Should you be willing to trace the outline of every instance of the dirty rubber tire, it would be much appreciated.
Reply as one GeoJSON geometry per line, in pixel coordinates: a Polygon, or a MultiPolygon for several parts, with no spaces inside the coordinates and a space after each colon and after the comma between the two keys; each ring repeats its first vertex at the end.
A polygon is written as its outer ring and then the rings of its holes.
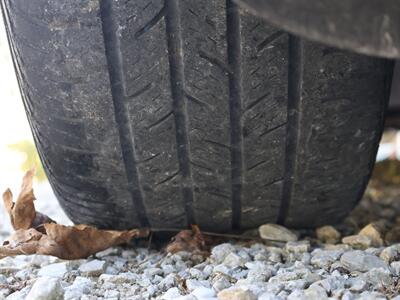
{"type": "Polygon", "coordinates": [[[253,228],[263,223],[276,222],[295,227],[309,227],[338,222],[346,216],[362,195],[370,175],[382,129],[384,112],[390,85],[392,62],[348,52],[310,42],[288,34],[241,10],[230,1],[210,0],[118,1],[2,0],[7,28],[23,98],[38,150],[51,184],[63,208],[74,222],[119,229],[141,226],[182,228],[195,223],[205,230],[220,231],[253,228]]]}

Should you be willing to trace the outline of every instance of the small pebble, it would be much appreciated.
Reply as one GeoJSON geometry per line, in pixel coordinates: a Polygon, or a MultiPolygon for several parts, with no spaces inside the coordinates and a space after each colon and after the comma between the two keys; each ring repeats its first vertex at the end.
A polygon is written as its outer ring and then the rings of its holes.
{"type": "Polygon", "coordinates": [[[56,263],[45,266],[40,269],[38,273],[38,276],[43,277],[57,277],[61,278],[68,272],[68,268],[67,267],[68,263],[66,262],[62,262],[60,263],[56,263]]]}
{"type": "Polygon", "coordinates": [[[174,288],[171,288],[165,293],[161,296],[161,299],[166,300],[172,300],[177,298],[181,296],[181,294],[178,288],[176,287],[172,287],[174,288]]]}
{"type": "Polygon", "coordinates": [[[297,241],[298,238],[297,235],[287,228],[280,225],[274,224],[265,224],[259,227],[259,233],[261,238],[269,240],[275,240],[289,242],[297,241]]]}
{"type": "Polygon", "coordinates": [[[375,256],[370,254],[366,254],[366,253],[360,250],[352,250],[354,251],[345,252],[341,257],[340,261],[343,265],[346,268],[350,271],[354,271],[365,272],[373,268],[382,268],[387,269],[387,266],[383,260],[375,256]]]}
{"type": "Polygon", "coordinates": [[[215,291],[211,288],[201,287],[199,287],[195,289],[190,293],[194,296],[200,299],[214,297],[215,295],[215,291]]]}
{"type": "Polygon", "coordinates": [[[59,278],[51,277],[42,277],[37,279],[30,291],[26,297],[26,300],[59,300],[63,299],[63,294],[64,292],[59,278]]]}
{"type": "Polygon", "coordinates": [[[393,261],[398,260],[400,260],[400,244],[396,244],[385,248],[381,251],[380,256],[380,258],[389,264],[390,263],[393,261]]]}
{"type": "Polygon", "coordinates": [[[355,249],[366,249],[372,246],[372,240],[369,236],[361,235],[350,235],[352,236],[347,236],[342,239],[343,244],[346,244],[354,248],[355,249]]]}
{"type": "Polygon", "coordinates": [[[218,293],[218,299],[221,300],[255,300],[258,298],[251,291],[238,288],[234,289],[234,288],[230,289],[226,289],[218,293]]]}
{"type": "Polygon", "coordinates": [[[99,276],[105,271],[106,267],[106,262],[102,260],[100,260],[94,259],[96,260],[92,260],[81,265],[78,270],[82,275],[89,276],[99,276]]]}
{"type": "Polygon", "coordinates": [[[339,242],[340,240],[341,234],[332,226],[328,225],[316,229],[316,235],[318,239],[319,240],[324,243],[329,244],[335,244],[339,242]]]}
{"type": "Polygon", "coordinates": [[[371,241],[371,246],[374,247],[381,247],[383,244],[383,240],[381,234],[376,225],[371,223],[372,224],[369,224],[363,228],[361,230],[358,234],[358,235],[365,236],[369,237],[369,238],[371,241]]]}

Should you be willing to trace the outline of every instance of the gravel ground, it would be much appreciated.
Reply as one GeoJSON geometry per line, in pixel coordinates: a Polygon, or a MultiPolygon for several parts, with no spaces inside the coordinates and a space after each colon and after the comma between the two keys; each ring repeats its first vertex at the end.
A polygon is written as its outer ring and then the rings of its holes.
{"type": "Polygon", "coordinates": [[[400,189],[394,185],[372,182],[363,200],[344,223],[334,227],[328,226],[312,231],[296,232],[274,225],[263,225],[259,230],[261,237],[278,237],[288,242],[275,244],[255,242],[241,242],[227,241],[212,248],[210,256],[205,258],[200,255],[187,252],[168,254],[160,250],[150,250],[146,248],[123,247],[111,248],[85,260],[65,261],[47,256],[22,256],[0,260],[0,299],[85,299],[162,299],[203,300],[219,299],[223,300],[284,299],[400,299],[398,279],[400,275],[400,244],[396,244],[400,236],[400,200],[400,189]]]}

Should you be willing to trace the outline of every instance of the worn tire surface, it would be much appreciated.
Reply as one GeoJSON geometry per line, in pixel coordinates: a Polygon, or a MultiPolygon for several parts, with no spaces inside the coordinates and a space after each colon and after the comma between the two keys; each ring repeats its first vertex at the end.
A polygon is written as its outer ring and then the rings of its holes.
{"type": "Polygon", "coordinates": [[[361,196],[369,178],[381,133],[392,68],[390,61],[354,54],[303,40],[277,29],[239,8],[230,1],[212,0],[123,0],[117,1],[3,0],[2,4],[12,51],[25,106],[39,152],[51,184],[64,209],[74,222],[93,224],[103,228],[127,228],[143,226],[180,228],[195,223],[205,230],[220,231],[250,228],[269,222],[277,222],[296,227],[309,227],[340,221],[352,208],[361,196]]]}

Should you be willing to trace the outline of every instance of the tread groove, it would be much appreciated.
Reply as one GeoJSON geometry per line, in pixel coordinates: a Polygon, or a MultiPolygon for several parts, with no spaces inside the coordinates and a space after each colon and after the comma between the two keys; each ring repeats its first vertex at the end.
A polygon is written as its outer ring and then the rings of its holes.
{"type": "Polygon", "coordinates": [[[197,104],[203,107],[207,107],[208,109],[213,110],[215,109],[214,106],[210,105],[210,104],[195,97],[187,93],[186,94],[187,98],[192,101],[192,102],[197,104]]]}
{"type": "Polygon", "coordinates": [[[136,162],[136,157],[132,132],[125,95],[125,91],[119,38],[117,34],[118,23],[113,19],[113,1],[100,0],[100,11],[101,21],[104,38],[105,53],[111,86],[111,92],[115,113],[115,119],[117,124],[120,141],[123,160],[128,183],[128,189],[132,199],[136,214],[141,226],[149,226],[148,218],[145,209],[136,162]]]}
{"type": "Polygon", "coordinates": [[[269,182],[262,186],[264,188],[268,187],[279,182],[281,182],[285,179],[283,178],[277,178],[279,179],[275,179],[269,182]]]}
{"type": "Polygon", "coordinates": [[[222,60],[209,54],[202,50],[199,50],[198,53],[200,57],[206,60],[213,65],[218,67],[219,68],[224,72],[228,74],[230,74],[233,72],[230,67],[230,66],[225,64],[222,60]]]}
{"type": "Polygon", "coordinates": [[[239,10],[236,4],[229,0],[226,1],[227,43],[227,53],[229,66],[232,72],[229,73],[229,101],[230,123],[230,130],[231,144],[230,148],[231,164],[231,180],[232,202],[232,229],[240,229],[241,223],[242,190],[243,152],[243,137],[241,117],[242,111],[242,85],[241,62],[241,43],[240,20],[239,10]]]}
{"type": "Polygon", "coordinates": [[[175,172],[171,175],[160,181],[156,183],[156,185],[160,185],[169,181],[173,179],[178,175],[179,175],[179,170],[175,172]]]}
{"type": "MultiPolygon", "coordinates": [[[[153,28],[165,15],[165,7],[163,7],[152,19],[134,34],[135,39],[138,39],[153,28]]],[[[128,20],[129,22],[129,19],[128,20]]]]}
{"type": "Polygon", "coordinates": [[[268,129],[260,134],[259,137],[262,137],[286,125],[287,125],[287,122],[284,122],[284,123],[277,125],[272,128],[268,129]]]}
{"type": "Polygon", "coordinates": [[[303,71],[303,49],[302,40],[298,37],[289,34],[288,45],[288,93],[287,113],[286,142],[284,174],[282,198],[277,221],[280,224],[285,224],[288,215],[292,197],[293,187],[295,180],[297,165],[297,152],[300,134],[301,102],[302,83],[303,71]]]}
{"type": "Polygon", "coordinates": [[[276,31],[276,32],[265,38],[261,43],[257,45],[257,52],[261,52],[263,50],[270,44],[274,41],[279,38],[286,33],[283,31],[276,31]]]}
{"type": "Polygon", "coordinates": [[[142,88],[135,92],[130,95],[128,95],[128,99],[132,100],[133,99],[139,96],[147,91],[153,87],[155,85],[152,83],[150,83],[146,85],[142,88]]]}
{"type": "Polygon", "coordinates": [[[185,79],[183,57],[179,0],[165,0],[165,10],[166,30],[170,75],[170,80],[173,112],[175,120],[177,150],[181,179],[181,189],[184,201],[184,205],[187,218],[187,225],[196,224],[193,209],[193,203],[194,199],[192,183],[192,174],[190,162],[190,153],[188,132],[187,123],[187,107],[185,99],[185,79]]]}
{"type": "Polygon", "coordinates": [[[173,111],[171,111],[169,112],[159,119],[153,123],[147,126],[147,130],[148,128],[149,130],[159,125],[166,120],[171,116],[173,115],[173,111]]]}
{"type": "Polygon", "coordinates": [[[244,112],[247,112],[248,111],[258,104],[270,95],[270,92],[268,92],[259,97],[248,105],[244,110],[244,112]]]}
{"type": "Polygon", "coordinates": [[[230,149],[232,148],[228,145],[226,145],[222,143],[215,141],[207,139],[204,139],[204,142],[220,147],[228,149],[230,149]]]}
{"type": "Polygon", "coordinates": [[[259,162],[258,162],[251,166],[247,168],[247,170],[248,172],[258,167],[259,166],[264,164],[268,162],[267,160],[263,160],[259,162]]]}

